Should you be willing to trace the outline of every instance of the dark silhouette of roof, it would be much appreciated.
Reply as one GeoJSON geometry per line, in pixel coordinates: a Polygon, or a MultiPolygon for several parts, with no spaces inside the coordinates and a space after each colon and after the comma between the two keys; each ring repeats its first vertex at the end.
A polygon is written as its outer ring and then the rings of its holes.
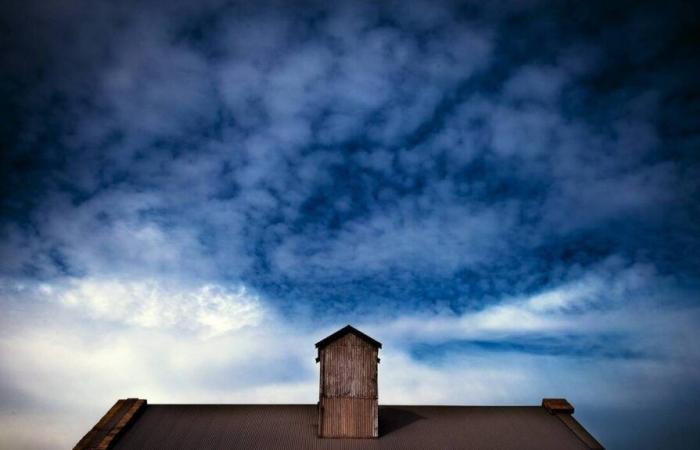
{"type": "Polygon", "coordinates": [[[324,439],[317,436],[317,405],[157,405],[147,404],[114,444],[107,447],[121,450],[150,448],[185,449],[315,449],[322,450],[345,449],[410,449],[549,450],[578,450],[603,449],[569,413],[560,413],[543,406],[398,406],[379,405],[380,437],[375,439],[324,439]]]}
{"type": "Polygon", "coordinates": [[[378,348],[382,348],[382,344],[374,339],[358,330],[350,325],[347,325],[339,330],[323,339],[315,344],[316,348],[326,347],[325,346],[342,337],[349,333],[351,333],[364,340],[374,346],[378,348]]]}

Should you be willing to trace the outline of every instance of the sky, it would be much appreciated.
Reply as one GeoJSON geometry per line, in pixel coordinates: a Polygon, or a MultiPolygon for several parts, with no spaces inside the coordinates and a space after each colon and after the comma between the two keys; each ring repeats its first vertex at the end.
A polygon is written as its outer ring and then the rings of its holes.
{"type": "Polygon", "coordinates": [[[576,408],[575,417],[609,449],[686,449],[700,446],[700,199],[700,7],[695,2],[399,1],[284,2],[9,0],[0,9],[0,448],[45,449],[72,447],[118,398],[141,397],[152,403],[316,403],[318,370],[312,344],[349,322],[383,343],[379,379],[380,404],[538,405],[543,397],[566,397],[576,408]]]}

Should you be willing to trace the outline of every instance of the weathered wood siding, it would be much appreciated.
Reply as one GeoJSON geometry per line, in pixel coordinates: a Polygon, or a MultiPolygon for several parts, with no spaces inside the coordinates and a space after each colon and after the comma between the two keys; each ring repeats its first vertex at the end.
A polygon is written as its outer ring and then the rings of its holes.
{"type": "Polygon", "coordinates": [[[355,398],[341,397],[330,397],[326,398],[322,398],[320,404],[322,420],[322,424],[320,432],[322,437],[340,438],[340,437],[351,438],[370,438],[378,436],[378,404],[376,399],[355,398]]]}
{"type": "Polygon", "coordinates": [[[377,437],[378,433],[377,348],[352,334],[348,334],[319,350],[320,370],[320,388],[319,417],[320,423],[319,432],[322,437],[377,437]]]}
{"type": "Polygon", "coordinates": [[[330,397],[377,398],[377,349],[355,335],[349,334],[322,349],[320,358],[322,374],[321,396],[330,397]]]}

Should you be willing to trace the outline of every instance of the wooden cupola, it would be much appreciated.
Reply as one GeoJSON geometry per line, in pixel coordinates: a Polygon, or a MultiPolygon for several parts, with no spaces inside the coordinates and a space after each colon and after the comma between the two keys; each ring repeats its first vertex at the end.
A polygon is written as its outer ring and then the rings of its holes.
{"type": "Polygon", "coordinates": [[[320,391],[318,407],[319,426],[318,431],[320,437],[329,438],[378,438],[378,352],[382,344],[349,325],[320,341],[316,345],[318,352],[317,362],[320,362],[320,391]]]}

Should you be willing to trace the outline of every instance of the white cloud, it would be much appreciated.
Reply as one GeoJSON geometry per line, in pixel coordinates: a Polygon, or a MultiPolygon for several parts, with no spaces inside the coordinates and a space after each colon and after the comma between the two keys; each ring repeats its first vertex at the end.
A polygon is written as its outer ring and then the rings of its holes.
{"type": "Polygon", "coordinates": [[[557,101],[562,88],[567,80],[567,76],[562,71],[556,67],[548,66],[527,66],[522,68],[505,83],[504,88],[504,93],[509,99],[518,100],[526,100],[549,103],[557,101]]]}
{"type": "MultiPolygon", "coordinates": [[[[293,324],[280,318],[244,289],[226,289],[220,286],[171,284],[165,281],[127,281],[88,279],[35,287],[31,284],[2,286],[3,301],[8,307],[0,337],[0,359],[13,362],[0,366],[0,379],[15,393],[21,393],[20,399],[0,410],[0,441],[33,448],[70,447],[89,429],[118,397],[143,396],[153,403],[314,403],[318,392],[314,342],[336,329],[300,319],[293,324]],[[40,419],[45,425],[40,433],[31,425],[40,419]]],[[[384,343],[380,373],[380,402],[387,404],[537,404],[543,396],[567,396],[579,409],[578,418],[596,418],[592,412],[623,406],[658,404],[672,394],[677,383],[685,383],[691,366],[700,373],[700,353],[686,350],[698,335],[694,327],[699,311],[639,307],[647,285],[659,285],[659,278],[647,266],[625,266],[613,261],[595,270],[531,296],[504,299],[479,311],[448,317],[439,315],[405,316],[379,322],[371,320],[354,324],[384,343]],[[450,350],[443,357],[426,361],[412,357],[411,346],[418,343],[441,343],[453,341],[575,334],[582,339],[609,331],[633,337],[634,349],[652,352],[648,358],[583,358],[504,352],[450,350]],[[654,327],[653,336],[643,329],[654,327]]]]}
{"type": "Polygon", "coordinates": [[[445,189],[438,183],[430,187],[448,193],[414,198],[401,203],[395,208],[380,210],[367,219],[350,222],[337,234],[325,240],[319,235],[312,246],[292,236],[276,249],[274,260],[278,269],[290,275],[299,275],[311,271],[319,275],[326,276],[340,273],[349,274],[377,272],[398,268],[409,270],[419,270],[432,273],[449,273],[462,267],[490,260],[503,249],[503,241],[499,240],[511,224],[513,212],[505,205],[497,213],[495,209],[471,209],[460,206],[457,200],[449,198],[450,186],[445,189]],[[436,206],[427,204],[440,195],[448,196],[434,214],[424,216],[418,211],[436,206]],[[304,267],[299,267],[295,262],[304,257],[304,267]]]}
{"type": "Polygon", "coordinates": [[[207,286],[192,289],[160,286],[154,283],[123,283],[103,281],[88,281],[67,286],[43,286],[38,290],[26,285],[3,290],[3,301],[6,305],[16,301],[17,308],[1,319],[5,330],[0,335],[0,357],[5,363],[0,366],[0,396],[10,391],[14,397],[0,403],[0,444],[18,448],[70,448],[118,398],[139,396],[155,403],[227,403],[282,402],[313,403],[316,387],[313,339],[290,329],[262,311],[257,300],[243,290],[227,291],[219,287],[207,286]],[[194,333],[183,332],[182,327],[199,331],[194,333]],[[34,426],[38,421],[43,424],[40,431],[34,426]]]}
{"type": "Polygon", "coordinates": [[[224,334],[246,327],[254,326],[260,323],[265,316],[264,308],[259,298],[242,287],[232,290],[211,283],[199,286],[188,286],[177,283],[154,280],[137,280],[93,279],[89,278],[69,282],[58,286],[42,285],[40,292],[50,301],[57,301],[86,315],[96,319],[148,328],[177,328],[196,332],[209,336],[224,334]]]}
{"type": "MultiPolygon", "coordinates": [[[[597,333],[640,332],[648,324],[638,315],[640,311],[654,303],[654,299],[644,297],[646,287],[662,282],[651,266],[641,265],[624,266],[619,258],[611,258],[599,266],[570,281],[561,282],[554,286],[528,296],[521,296],[490,302],[480,309],[458,314],[409,314],[381,326],[381,332],[393,339],[421,342],[447,342],[454,340],[516,337],[528,335],[555,335],[569,333],[585,335],[593,335],[597,333]]],[[[645,319],[652,320],[653,315],[642,312],[645,319]]]]}

